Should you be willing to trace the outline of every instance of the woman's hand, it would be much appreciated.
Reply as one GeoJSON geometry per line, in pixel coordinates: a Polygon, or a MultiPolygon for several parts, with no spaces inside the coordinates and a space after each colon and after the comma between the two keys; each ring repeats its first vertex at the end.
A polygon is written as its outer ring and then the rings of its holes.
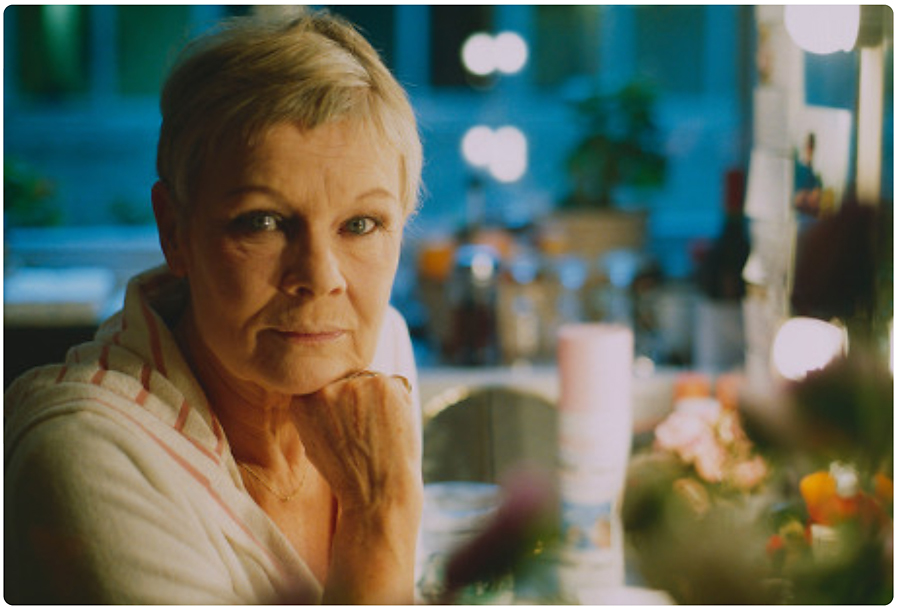
{"type": "Polygon", "coordinates": [[[413,580],[416,541],[421,514],[422,496],[420,433],[415,426],[412,399],[403,379],[364,372],[335,382],[313,394],[294,398],[292,405],[292,414],[309,459],[330,485],[338,503],[338,514],[328,578],[325,585],[324,603],[400,604],[413,602],[413,580]]]}

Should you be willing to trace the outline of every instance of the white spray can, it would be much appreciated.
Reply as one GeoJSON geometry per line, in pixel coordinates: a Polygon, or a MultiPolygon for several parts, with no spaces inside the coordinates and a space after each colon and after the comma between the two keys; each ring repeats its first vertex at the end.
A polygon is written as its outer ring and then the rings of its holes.
{"type": "Polygon", "coordinates": [[[558,336],[558,362],[560,382],[559,415],[559,474],[562,522],[559,579],[560,593],[567,602],[596,605],[605,589],[623,587],[625,579],[624,554],[624,535],[621,518],[622,498],[632,440],[632,368],[634,344],[632,329],[622,325],[598,323],[581,323],[561,326],[558,336]]]}

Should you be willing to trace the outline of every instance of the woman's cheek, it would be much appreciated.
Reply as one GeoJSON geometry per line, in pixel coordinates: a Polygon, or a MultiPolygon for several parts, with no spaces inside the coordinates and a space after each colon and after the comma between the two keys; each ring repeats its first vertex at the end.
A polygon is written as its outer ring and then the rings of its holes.
{"type": "Polygon", "coordinates": [[[251,295],[259,291],[262,287],[275,281],[274,277],[279,259],[278,253],[269,249],[228,248],[222,251],[220,256],[216,257],[212,263],[218,268],[213,275],[218,285],[215,290],[232,299],[241,299],[247,292],[251,295]]]}

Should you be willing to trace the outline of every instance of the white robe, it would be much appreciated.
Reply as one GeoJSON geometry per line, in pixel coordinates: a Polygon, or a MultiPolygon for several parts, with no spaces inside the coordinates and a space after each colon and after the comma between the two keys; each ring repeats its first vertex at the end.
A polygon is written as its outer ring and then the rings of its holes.
{"type": "MultiPolygon", "coordinates": [[[[31,370],[14,383],[5,395],[4,596],[8,602],[146,604],[254,604],[289,599],[298,602],[319,602],[322,587],[279,529],[247,493],[221,428],[163,320],[177,306],[178,280],[161,267],[138,276],[130,282],[123,310],[102,324],[94,341],[71,348],[64,363],[31,370]]],[[[413,383],[414,397],[419,397],[409,333],[400,314],[389,308],[372,368],[387,373],[404,375],[413,383]]]]}

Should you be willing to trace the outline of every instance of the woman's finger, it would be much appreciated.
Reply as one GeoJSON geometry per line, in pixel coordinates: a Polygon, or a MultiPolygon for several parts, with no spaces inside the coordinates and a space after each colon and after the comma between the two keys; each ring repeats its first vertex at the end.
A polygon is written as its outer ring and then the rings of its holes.
{"type": "Polygon", "coordinates": [[[379,372],[366,369],[363,370],[355,371],[340,379],[337,381],[344,381],[358,378],[367,377],[377,377],[381,375],[379,372]]]}
{"type": "Polygon", "coordinates": [[[391,375],[391,377],[400,381],[408,392],[412,392],[412,387],[408,379],[404,376],[397,374],[391,375]]]}
{"type": "MultiPolygon", "coordinates": [[[[377,377],[383,375],[379,372],[371,370],[366,369],[362,370],[356,371],[340,379],[339,381],[343,381],[366,377],[377,377]]],[[[390,377],[401,382],[407,392],[412,392],[412,387],[410,381],[405,376],[398,374],[392,374],[390,377]]]]}

